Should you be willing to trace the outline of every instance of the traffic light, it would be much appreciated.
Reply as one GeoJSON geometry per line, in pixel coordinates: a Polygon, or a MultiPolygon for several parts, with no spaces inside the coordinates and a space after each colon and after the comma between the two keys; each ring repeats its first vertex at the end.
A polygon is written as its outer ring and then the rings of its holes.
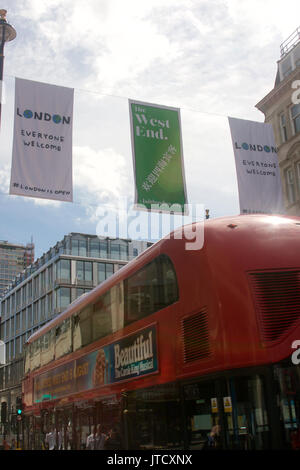
{"type": "Polygon", "coordinates": [[[17,397],[16,400],[16,410],[17,416],[21,416],[22,414],[22,409],[23,411],[22,404],[22,397],[17,397]]]}
{"type": "Polygon", "coordinates": [[[7,402],[2,402],[1,405],[1,423],[6,423],[7,419],[7,402]]]}

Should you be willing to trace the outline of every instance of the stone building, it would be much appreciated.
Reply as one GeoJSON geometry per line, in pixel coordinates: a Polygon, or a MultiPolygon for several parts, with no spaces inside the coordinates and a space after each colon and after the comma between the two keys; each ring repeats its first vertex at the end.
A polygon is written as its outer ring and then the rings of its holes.
{"type": "Polygon", "coordinates": [[[274,87],[256,106],[265,116],[265,122],[272,124],[274,132],[276,145],[278,148],[278,154],[282,183],[284,202],[287,214],[300,216],[300,27],[291,36],[281,44],[280,48],[281,56],[277,63],[277,72],[274,87]]]}

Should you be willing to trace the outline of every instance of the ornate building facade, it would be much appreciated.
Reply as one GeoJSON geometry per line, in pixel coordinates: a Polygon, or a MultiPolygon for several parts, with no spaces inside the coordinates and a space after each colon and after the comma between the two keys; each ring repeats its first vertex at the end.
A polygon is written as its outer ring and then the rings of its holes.
{"type": "Polygon", "coordinates": [[[300,27],[280,46],[281,56],[277,64],[277,72],[274,87],[256,106],[260,111],[264,113],[266,123],[271,123],[273,127],[276,145],[278,148],[278,154],[282,183],[284,202],[287,214],[300,216],[300,27]]]}

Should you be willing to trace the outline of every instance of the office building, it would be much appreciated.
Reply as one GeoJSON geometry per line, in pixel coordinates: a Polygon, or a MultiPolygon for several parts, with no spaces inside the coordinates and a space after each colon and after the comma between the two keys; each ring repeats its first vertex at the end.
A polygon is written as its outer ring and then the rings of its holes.
{"type": "Polygon", "coordinates": [[[29,242],[26,246],[22,245],[9,243],[8,241],[0,241],[0,299],[9,285],[11,285],[15,277],[20,273],[28,266],[32,264],[34,260],[34,244],[29,242]]]}
{"type": "Polygon", "coordinates": [[[300,80],[300,27],[291,36],[281,44],[280,49],[281,56],[277,63],[277,72],[274,87],[256,106],[265,116],[265,122],[272,124],[274,132],[276,145],[278,148],[278,156],[281,176],[284,201],[287,214],[300,216],[300,80]]]}
{"type": "Polygon", "coordinates": [[[58,243],[15,278],[10,288],[6,290],[0,302],[1,314],[1,331],[0,338],[5,344],[5,364],[0,365],[0,402],[6,402],[13,417],[17,397],[21,395],[21,380],[23,376],[23,356],[24,344],[32,333],[59,314],[72,302],[83,293],[87,292],[106,279],[128,262],[147,248],[151,243],[140,241],[133,241],[126,239],[113,239],[78,233],[71,233],[58,243]]]}

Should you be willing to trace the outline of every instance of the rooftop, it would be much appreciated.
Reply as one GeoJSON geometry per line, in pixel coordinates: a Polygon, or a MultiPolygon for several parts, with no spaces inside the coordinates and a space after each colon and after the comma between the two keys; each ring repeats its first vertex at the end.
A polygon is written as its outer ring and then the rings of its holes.
{"type": "Polygon", "coordinates": [[[297,68],[300,66],[300,26],[280,45],[280,50],[281,56],[278,62],[278,68],[275,83],[275,87],[277,86],[289,75],[297,68]]]}
{"type": "Polygon", "coordinates": [[[297,45],[300,40],[300,27],[298,27],[280,46],[281,59],[287,54],[297,45]]]}
{"type": "MultiPolygon", "coordinates": [[[[64,237],[64,239],[58,242],[39,258],[35,260],[32,264],[26,267],[22,272],[17,275],[0,297],[0,301],[12,290],[35,273],[41,268],[45,266],[47,263],[60,255],[74,256],[71,246],[67,246],[67,240],[73,239],[80,240],[98,240],[99,242],[103,241],[118,242],[133,242],[129,239],[117,238],[93,235],[76,232],[72,232],[64,237]]],[[[102,259],[110,259],[115,261],[118,259],[121,261],[128,261],[135,257],[127,253],[126,258],[127,259],[115,258],[110,254],[105,255],[102,259]]],[[[87,249],[86,252],[78,256],[80,257],[95,258],[87,249]]]]}

